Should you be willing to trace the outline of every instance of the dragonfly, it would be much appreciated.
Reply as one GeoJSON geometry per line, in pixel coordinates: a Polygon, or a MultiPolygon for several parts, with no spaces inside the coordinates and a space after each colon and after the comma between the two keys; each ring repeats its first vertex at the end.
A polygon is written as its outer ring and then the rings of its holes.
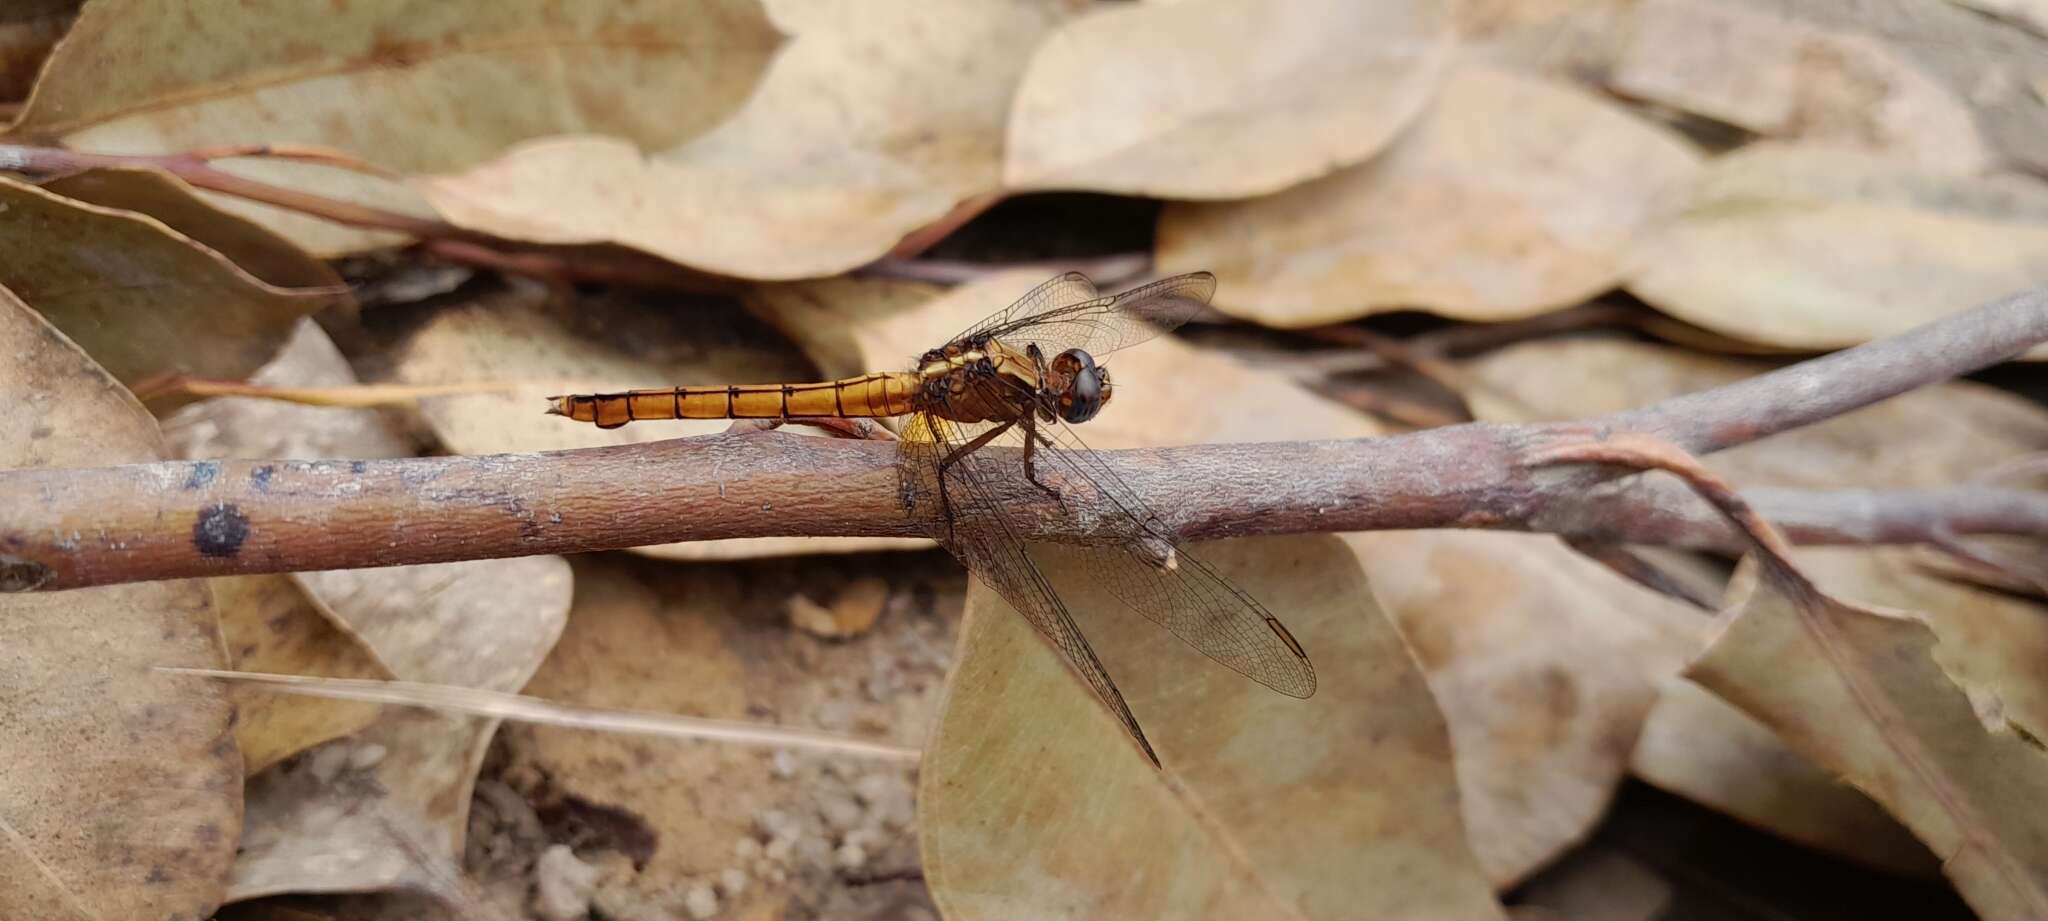
{"type": "Polygon", "coordinates": [[[1050,279],[1007,307],[923,354],[910,370],[873,372],[828,382],[676,387],[550,397],[547,412],[608,429],[646,420],[691,419],[844,420],[902,418],[898,465],[904,512],[1030,622],[1063,656],[1156,767],[1159,756],[1044,570],[1045,561],[1063,554],[1078,556],[1080,569],[1122,603],[1222,665],[1287,696],[1306,699],[1316,691],[1316,674],[1302,646],[1262,604],[1191,552],[1103,456],[1089,449],[1071,429],[1096,417],[1114,394],[1108,367],[1096,358],[1149,340],[1207,310],[1217,282],[1206,271],[1175,276],[1106,296],[1083,274],[1071,272],[1050,279]],[[1131,535],[1123,545],[1070,547],[1025,540],[995,487],[1014,472],[1019,457],[1024,478],[1056,500],[1091,498],[1090,513],[1110,520],[1114,533],[1131,535]],[[985,451],[995,445],[1019,449],[1012,452],[985,451]]]}

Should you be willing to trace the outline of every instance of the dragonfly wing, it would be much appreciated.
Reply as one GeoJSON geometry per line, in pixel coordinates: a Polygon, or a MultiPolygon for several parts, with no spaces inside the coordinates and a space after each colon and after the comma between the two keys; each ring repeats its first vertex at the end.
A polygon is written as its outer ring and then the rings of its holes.
{"type": "Polygon", "coordinates": [[[1206,312],[1216,284],[1214,276],[1204,271],[1174,276],[1112,296],[1094,296],[1094,286],[1077,273],[1070,273],[1040,286],[1018,302],[971,328],[959,338],[990,337],[1020,348],[1036,343],[1049,357],[1070,348],[1086,349],[1098,356],[1143,342],[1206,312]]]}
{"type": "Polygon", "coordinates": [[[1161,568],[1135,548],[1049,546],[1044,553],[1067,555],[1125,604],[1221,664],[1283,694],[1303,699],[1314,695],[1316,675],[1302,647],[1280,621],[1259,602],[1218,574],[1211,566],[1188,551],[1100,455],[1087,448],[1063,423],[1040,429],[1046,440],[1036,453],[1038,465],[1056,471],[1054,485],[1063,490],[1074,488],[1064,481],[1078,479],[1099,496],[1099,513],[1128,519],[1125,525],[1148,536],[1156,544],[1174,548],[1174,567],[1161,568]]]}
{"type": "Polygon", "coordinates": [[[986,484],[996,462],[984,455],[968,454],[943,472],[951,513],[949,523],[940,506],[938,461],[973,437],[956,423],[921,412],[910,420],[900,448],[904,480],[903,495],[934,537],[1030,622],[1062,655],[1156,766],[1160,761],[1122,695],[1043,572],[1032,561],[1001,509],[992,501],[986,484]]]}

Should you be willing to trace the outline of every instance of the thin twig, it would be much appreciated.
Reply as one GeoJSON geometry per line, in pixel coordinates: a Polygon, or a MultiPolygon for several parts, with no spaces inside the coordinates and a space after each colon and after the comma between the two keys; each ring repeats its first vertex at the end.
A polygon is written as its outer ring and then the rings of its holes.
{"type": "MultiPolygon", "coordinates": [[[[547,453],[360,461],[214,461],[0,472],[0,590],[60,589],[150,579],[361,567],[609,549],[679,541],[752,536],[925,536],[902,507],[895,447],[886,443],[768,434],[726,434],[645,444],[547,453]]],[[[1620,543],[1727,544],[1730,530],[1651,484],[1604,485],[1633,471],[1538,464],[1547,450],[1629,432],[1661,437],[1690,452],[1714,451],[1820,421],[1914,388],[1970,372],[2048,340],[2048,288],[2004,299],[1897,336],[1649,407],[1580,422],[1531,424],[1472,423],[1388,437],[1336,441],[1214,445],[1105,452],[1105,460],[1164,517],[1161,524],[1188,540],[1263,534],[1449,527],[1544,531],[1620,543]]],[[[1897,509],[1886,494],[1755,493],[1763,512],[1823,539],[1927,541],[1939,526],[1961,533],[2048,535],[2048,496],[2032,491],[1972,486],[1907,494],[1897,509]]],[[[1054,501],[1016,471],[988,483],[1022,537],[1076,543],[1130,543],[1120,516],[1090,514],[1095,497],[1077,482],[1054,501]]]]}
{"type": "Polygon", "coordinates": [[[162,666],[162,672],[258,686],[289,694],[412,707],[577,729],[723,742],[914,762],[922,756],[916,748],[821,731],[668,714],[577,706],[528,696],[458,686],[396,681],[339,678],[162,666]]]}

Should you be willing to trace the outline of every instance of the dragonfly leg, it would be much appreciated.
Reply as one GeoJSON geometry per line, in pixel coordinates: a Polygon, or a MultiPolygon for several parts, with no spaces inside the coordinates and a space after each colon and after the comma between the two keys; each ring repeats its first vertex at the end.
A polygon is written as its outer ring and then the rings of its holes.
{"type": "Polygon", "coordinates": [[[953,465],[998,437],[1017,423],[1014,419],[981,433],[969,442],[949,451],[937,464],[937,482],[942,516],[946,522],[950,538],[953,525],[953,516],[946,479],[947,473],[953,465]]]}
{"type": "Polygon", "coordinates": [[[1039,480],[1036,474],[1034,454],[1037,446],[1044,438],[1037,427],[1035,419],[1032,415],[1028,414],[1022,419],[1026,434],[1023,453],[1023,465],[1027,480],[1056,501],[1061,498],[1060,490],[1039,480]]]}

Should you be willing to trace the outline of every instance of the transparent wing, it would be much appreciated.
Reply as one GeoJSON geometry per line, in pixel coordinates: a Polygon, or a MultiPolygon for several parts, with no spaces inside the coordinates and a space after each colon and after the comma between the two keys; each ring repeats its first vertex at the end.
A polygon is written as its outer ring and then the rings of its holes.
{"type": "Polygon", "coordinates": [[[1217,282],[1207,271],[1173,276],[1112,296],[1096,296],[1094,285],[1078,273],[1069,273],[1042,284],[1020,300],[961,334],[957,339],[987,337],[1001,340],[1019,349],[1035,343],[1049,356],[1071,348],[1081,348],[1099,356],[1148,340],[1206,311],[1217,282]]]}
{"type": "Polygon", "coordinates": [[[1034,546],[1033,553],[1069,555],[1119,600],[1219,663],[1278,692],[1296,698],[1312,697],[1317,684],[1313,667],[1299,643],[1274,615],[1188,550],[1099,455],[1085,446],[1062,422],[1038,429],[1044,438],[1035,453],[1041,477],[1070,497],[1075,488],[1095,491],[1102,513],[1127,518],[1127,524],[1159,545],[1173,547],[1176,564],[1171,570],[1156,565],[1137,548],[1050,545],[1034,546]]]}
{"type": "Polygon", "coordinates": [[[1160,762],[1127,703],[1048,580],[1025,552],[1025,548],[986,485],[995,472],[993,459],[977,452],[965,456],[943,473],[948,502],[941,506],[939,461],[977,434],[925,412],[909,419],[899,448],[902,491],[907,506],[933,536],[1031,623],[1067,660],[1155,765],[1160,762]]]}

